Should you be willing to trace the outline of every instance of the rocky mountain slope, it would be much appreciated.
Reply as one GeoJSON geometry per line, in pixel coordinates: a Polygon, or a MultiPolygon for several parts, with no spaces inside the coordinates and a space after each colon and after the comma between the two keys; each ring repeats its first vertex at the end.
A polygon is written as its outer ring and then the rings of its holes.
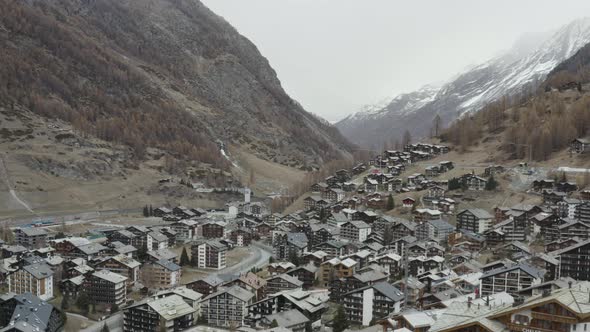
{"type": "Polygon", "coordinates": [[[0,7],[0,212],[0,218],[35,214],[106,210],[127,211],[137,209],[146,204],[180,204],[205,207],[222,207],[227,198],[221,194],[199,193],[183,183],[201,183],[210,188],[221,188],[249,183],[258,195],[290,188],[309,170],[320,167],[326,162],[348,156],[352,147],[332,125],[307,112],[286,94],[274,70],[253,44],[222,19],[196,0],[6,0],[0,7]]]}
{"type": "Polygon", "coordinates": [[[355,143],[366,146],[379,145],[385,140],[399,139],[406,128],[410,128],[414,137],[427,136],[432,126],[432,120],[438,113],[444,126],[464,114],[480,110],[486,104],[502,97],[518,94],[528,89],[532,90],[559,64],[570,57],[590,41],[590,19],[579,19],[559,29],[540,42],[536,41],[531,45],[528,40],[522,39],[509,51],[504,54],[471,69],[445,84],[438,90],[424,89],[395,98],[391,103],[379,111],[352,115],[336,124],[345,136],[355,143]],[[419,99],[412,104],[400,103],[399,100],[410,97],[419,99]],[[433,96],[426,92],[437,93],[433,96]]]}
{"type": "Polygon", "coordinates": [[[347,154],[351,147],[336,129],[308,113],[285,93],[275,72],[253,44],[222,19],[196,0],[32,0],[24,1],[8,0],[3,3],[0,13],[0,60],[0,106],[13,110],[29,110],[38,115],[68,121],[76,129],[104,140],[131,146],[136,159],[143,160],[147,148],[158,148],[180,158],[207,162],[223,168],[230,167],[217,146],[231,146],[255,155],[261,159],[301,169],[310,169],[347,154]]]}

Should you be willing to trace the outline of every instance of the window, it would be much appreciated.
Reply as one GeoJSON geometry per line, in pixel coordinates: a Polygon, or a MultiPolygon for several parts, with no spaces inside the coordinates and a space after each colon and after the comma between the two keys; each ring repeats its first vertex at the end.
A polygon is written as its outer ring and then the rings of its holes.
{"type": "Polygon", "coordinates": [[[524,315],[516,314],[514,316],[514,322],[518,324],[522,324],[527,325],[529,324],[529,317],[524,315]]]}

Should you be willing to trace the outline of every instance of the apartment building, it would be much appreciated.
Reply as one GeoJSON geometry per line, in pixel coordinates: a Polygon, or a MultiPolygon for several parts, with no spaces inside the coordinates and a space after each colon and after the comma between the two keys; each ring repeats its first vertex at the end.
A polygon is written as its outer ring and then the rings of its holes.
{"type": "Polygon", "coordinates": [[[23,246],[29,249],[36,249],[44,247],[47,245],[47,237],[48,233],[45,229],[33,227],[34,228],[18,228],[14,230],[15,239],[15,243],[23,246]]]}
{"type": "Polygon", "coordinates": [[[404,294],[394,286],[386,282],[382,282],[355,290],[342,295],[342,301],[348,322],[354,325],[369,326],[373,320],[381,319],[392,313],[396,313],[400,311],[404,300],[404,294]]]}
{"type": "Polygon", "coordinates": [[[482,234],[491,227],[494,216],[493,216],[485,210],[481,209],[473,208],[464,210],[458,213],[456,217],[457,223],[457,228],[460,230],[464,230],[476,233],[482,234]]]}
{"type": "Polygon", "coordinates": [[[125,308],[124,313],[123,332],[137,332],[152,331],[171,332],[182,331],[190,328],[195,324],[194,313],[197,311],[185,301],[181,296],[175,294],[156,299],[149,299],[125,308]]]}
{"type": "Polygon", "coordinates": [[[576,280],[590,280],[590,239],[573,245],[569,247],[556,251],[552,255],[558,258],[559,264],[558,266],[559,270],[559,277],[570,277],[576,280]]]}
{"type": "Polygon", "coordinates": [[[280,274],[266,279],[266,290],[267,294],[272,294],[280,291],[299,288],[303,287],[303,282],[298,279],[297,278],[287,274],[280,274]]]}
{"type": "Polygon", "coordinates": [[[206,296],[217,292],[220,287],[226,282],[220,278],[216,275],[211,275],[211,274],[202,279],[195,280],[186,284],[186,287],[206,296]]]}
{"type": "Polygon", "coordinates": [[[342,260],[338,258],[334,258],[330,260],[325,262],[320,265],[320,284],[324,286],[324,287],[328,287],[331,281],[342,278],[348,277],[353,275],[358,264],[355,260],[348,258],[342,260]]]}
{"type": "Polygon", "coordinates": [[[511,295],[515,296],[519,295],[520,290],[542,282],[543,280],[543,271],[526,264],[519,264],[515,265],[502,267],[485,272],[480,279],[481,279],[480,292],[481,296],[485,296],[502,292],[506,292],[511,295]]]}
{"type": "Polygon", "coordinates": [[[250,245],[253,238],[253,234],[249,230],[241,228],[240,228],[233,230],[230,234],[230,240],[234,242],[236,246],[242,247],[243,246],[248,246],[250,245]]]}
{"type": "Polygon", "coordinates": [[[420,241],[431,239],[441,243],[447,242],[448,236],[455,231],[455,227],[447,222],[441,219],[437,219],[435,220],[430,220],[422,223],[417,226],[415,230],[416,238],[420,241]]]}
{"type": "Polygon", "coordinates": [[[366,223],[362,221],[358,220],[349,221],[340,226],[340,237],[353,241],[364,242],[367,238],[371,232],[371,227],[366,223]]]}
{"type": "Polygon", "coordinates": [[[205,268],[222,269],[226,267],[226,254],[228,247],[224,244],[218,241],[210,240],[211,241],[200,242],[194,243],[191,247],[191,251],[192,257],[197,257],[197,266],[200,268],[205,268]]]}
{"type": "Polygon", "coordinates": [[[30,293],[38,297],[44,301],[50,300],[54,297],[53,286],[53,277],[54,273],[51,269],[50,266],[44,263],[33,263],[35,264],[25,265],[7,276],[8,291],[12,293],[19,294],[30,293]]]}
{"type": "Polygon", "coordinates": [[[590,223],[590,202],[583,202],[583,203],[576,205],[574,209],[574,218],[582,222],[586,223],[590,223]]]}
{"type": "Polygon", "coordinates": [[[106,270],[101,270],[93,273],[84,279],[84,288],[90,299],[91,303],[99,304],[109,304],[111,305],[116,304],[120,306],[126,302],[127,290],[126,284],[127,278],[116,273],[106,270]]]}
{"type": "Polygon", "coordinates": [[[325,289],[321,289],[310,291],[305,291],[298,289],[279,292],[272,294],[248,307],[248,323],[252,326],[257,326],[259,322],[263,321],[265,317],[282,312],[295,309],[302,313],[307,318],[313,326],[321,326],[321,320],[322,316],[328,309],[329,291],[325,289]]]}
{"type": "Polygon", "coordinates": [[[245,320],[248,314],[248,306],[252,304],[255,295],[238,286],[233,286],[228,288],[221,288],[218,292],[208,295],[201,303],[202,316],[207,320],[209,326],[224,327],[239,327],[245,325],[245,320]]]}
{"type": "Polygon", "coordinates": [[[163,288],[163,289],[175,287],[179,285],[181,280],[181,267],[175,263],[167,260],[159,260],[144,264],[141,270],[141,280],[144,285],[150,288],[163,288]]]}
{"type": "Polygon", "coordinates": [[[205,224],[204,223],[201,227],[202,231],[202,236],[207,239],[223,238],[224,236],[225,228],[225,224],[221,222],[210,222],[205,224]]]}
{"type": "Polygon", "coordinates": [[[118,256],[108,257],[101,261],[95,264],[95,269],[100,270],[101,269],[108,270],[128,278],[127,279],[127,286],[130,287],[134,285],[138,281],[139,277],[139,269],[141,265],[139,262],[134,259],[124,255],[116,255],[118,256]]]}

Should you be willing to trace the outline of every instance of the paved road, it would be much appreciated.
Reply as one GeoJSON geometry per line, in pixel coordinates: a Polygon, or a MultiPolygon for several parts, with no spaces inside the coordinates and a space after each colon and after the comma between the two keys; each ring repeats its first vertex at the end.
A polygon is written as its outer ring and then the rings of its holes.
{"type": "Polygon", "coordinates": [[[182,268],[192,271],[196,271],[206,273],[210,275],[231,274],[238,274],[245,273],[249,271],[254,267],[261,268],[268,264],[270,258],[273,253],[267,247],[262,244],[255,242],[253,242],[251,246],[247,248],[250,253],[245,259],[238,263],[220,270],[200,269],[190,268],[184,267],[182,268]]]}
{"type": "Polygon", "coordinates": [[[272,254],[269,250],[265,248],[261,245],[257,243],[253,242],[249,249],[253,253],[244,260],[236,264],[225,269],[220,273],[244,273],[250,271],[254,267],[261,268],[268,264],[269,259],[272,254]]]}
{"type": "Polygon", "coordinates": [[[100,332],[105,323],[107,324],[111,332],[121,332],[123,329],[123,315],[120,311],[119,313],[115,314],[107,319],[102,321],[97,322],[85,329],[80,330],[83,332],[100,332]]]}
{"type": "Polygon", "coordinates": [[[16,218],[0,218],[0,220],[8,221],[10,226],[16,226],[30,223],[41,220],[45,221],[47,220],[59,223],[62,221],[92,221],[101,216],[106,216],[115,218],[119,215],[132,214],[140,214],[143,210],[140,208],[131,208],[127,209],[122,209],[79,212],[60,212],[43,214],[42,216],[32,216],[16,218]]]}

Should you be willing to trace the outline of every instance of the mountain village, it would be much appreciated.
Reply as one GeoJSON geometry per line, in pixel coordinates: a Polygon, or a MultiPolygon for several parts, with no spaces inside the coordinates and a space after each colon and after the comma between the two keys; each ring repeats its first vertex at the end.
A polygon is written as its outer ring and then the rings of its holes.
{"type": "MultiPolygon", "coordinates": [[[[345,330],[417,332],[468,331],[586,331],[590,309],[590,188],[580,186],[561,172],[550,178],[539,178],[534,168],[524,163],[512,166],[494,165],[471,171],[446,159],[451,149],[444,145],[421,143],[406,145],[402,151],[386,151],[349,169],[341,169],[309,188],[301,210],[287,214],[272,213],[269,204],[245,188],[242,201],[229,201],[223,211],[181,206],[145,207],[143,217],[137,215],[133,224],[116,223],[93,226],[84,233],[69,233],[66,226],[35,223],[11,228],[8,240],[1,242],[0,279],[4,295],[0,299],[2,331],[58,331],[78,313],[87,318],[77,328],[95,331],[122,326],[122,331],[199,331],[211,328],[236,331],[341,331],[345,330]],[[522,193],[531,199],[513,206],[473,207],[482,194],[500,191],[509,177],[525,177],[529,179],[522,193]]],[[[588,152],[589,140],[577,139],[571,143],[571,153],[581,156],[588,152]]]]}
{"type": "Polygon", "coordinates": [[[485,11],[455,1],[415,6],[414,2],[318,2],[262,0],[256,2],[209,0],[12,0],[0,5],[0,332],[590,332],[590,18],[573,18],[590,9],[585,1],[523,5],[518,2],[492,2],[485,11]],[[361,101],[388,93],[398,94],[353,114],[361,101]],[[503,51],[497,47],[526,27],[532,30],[503,51]]]}

